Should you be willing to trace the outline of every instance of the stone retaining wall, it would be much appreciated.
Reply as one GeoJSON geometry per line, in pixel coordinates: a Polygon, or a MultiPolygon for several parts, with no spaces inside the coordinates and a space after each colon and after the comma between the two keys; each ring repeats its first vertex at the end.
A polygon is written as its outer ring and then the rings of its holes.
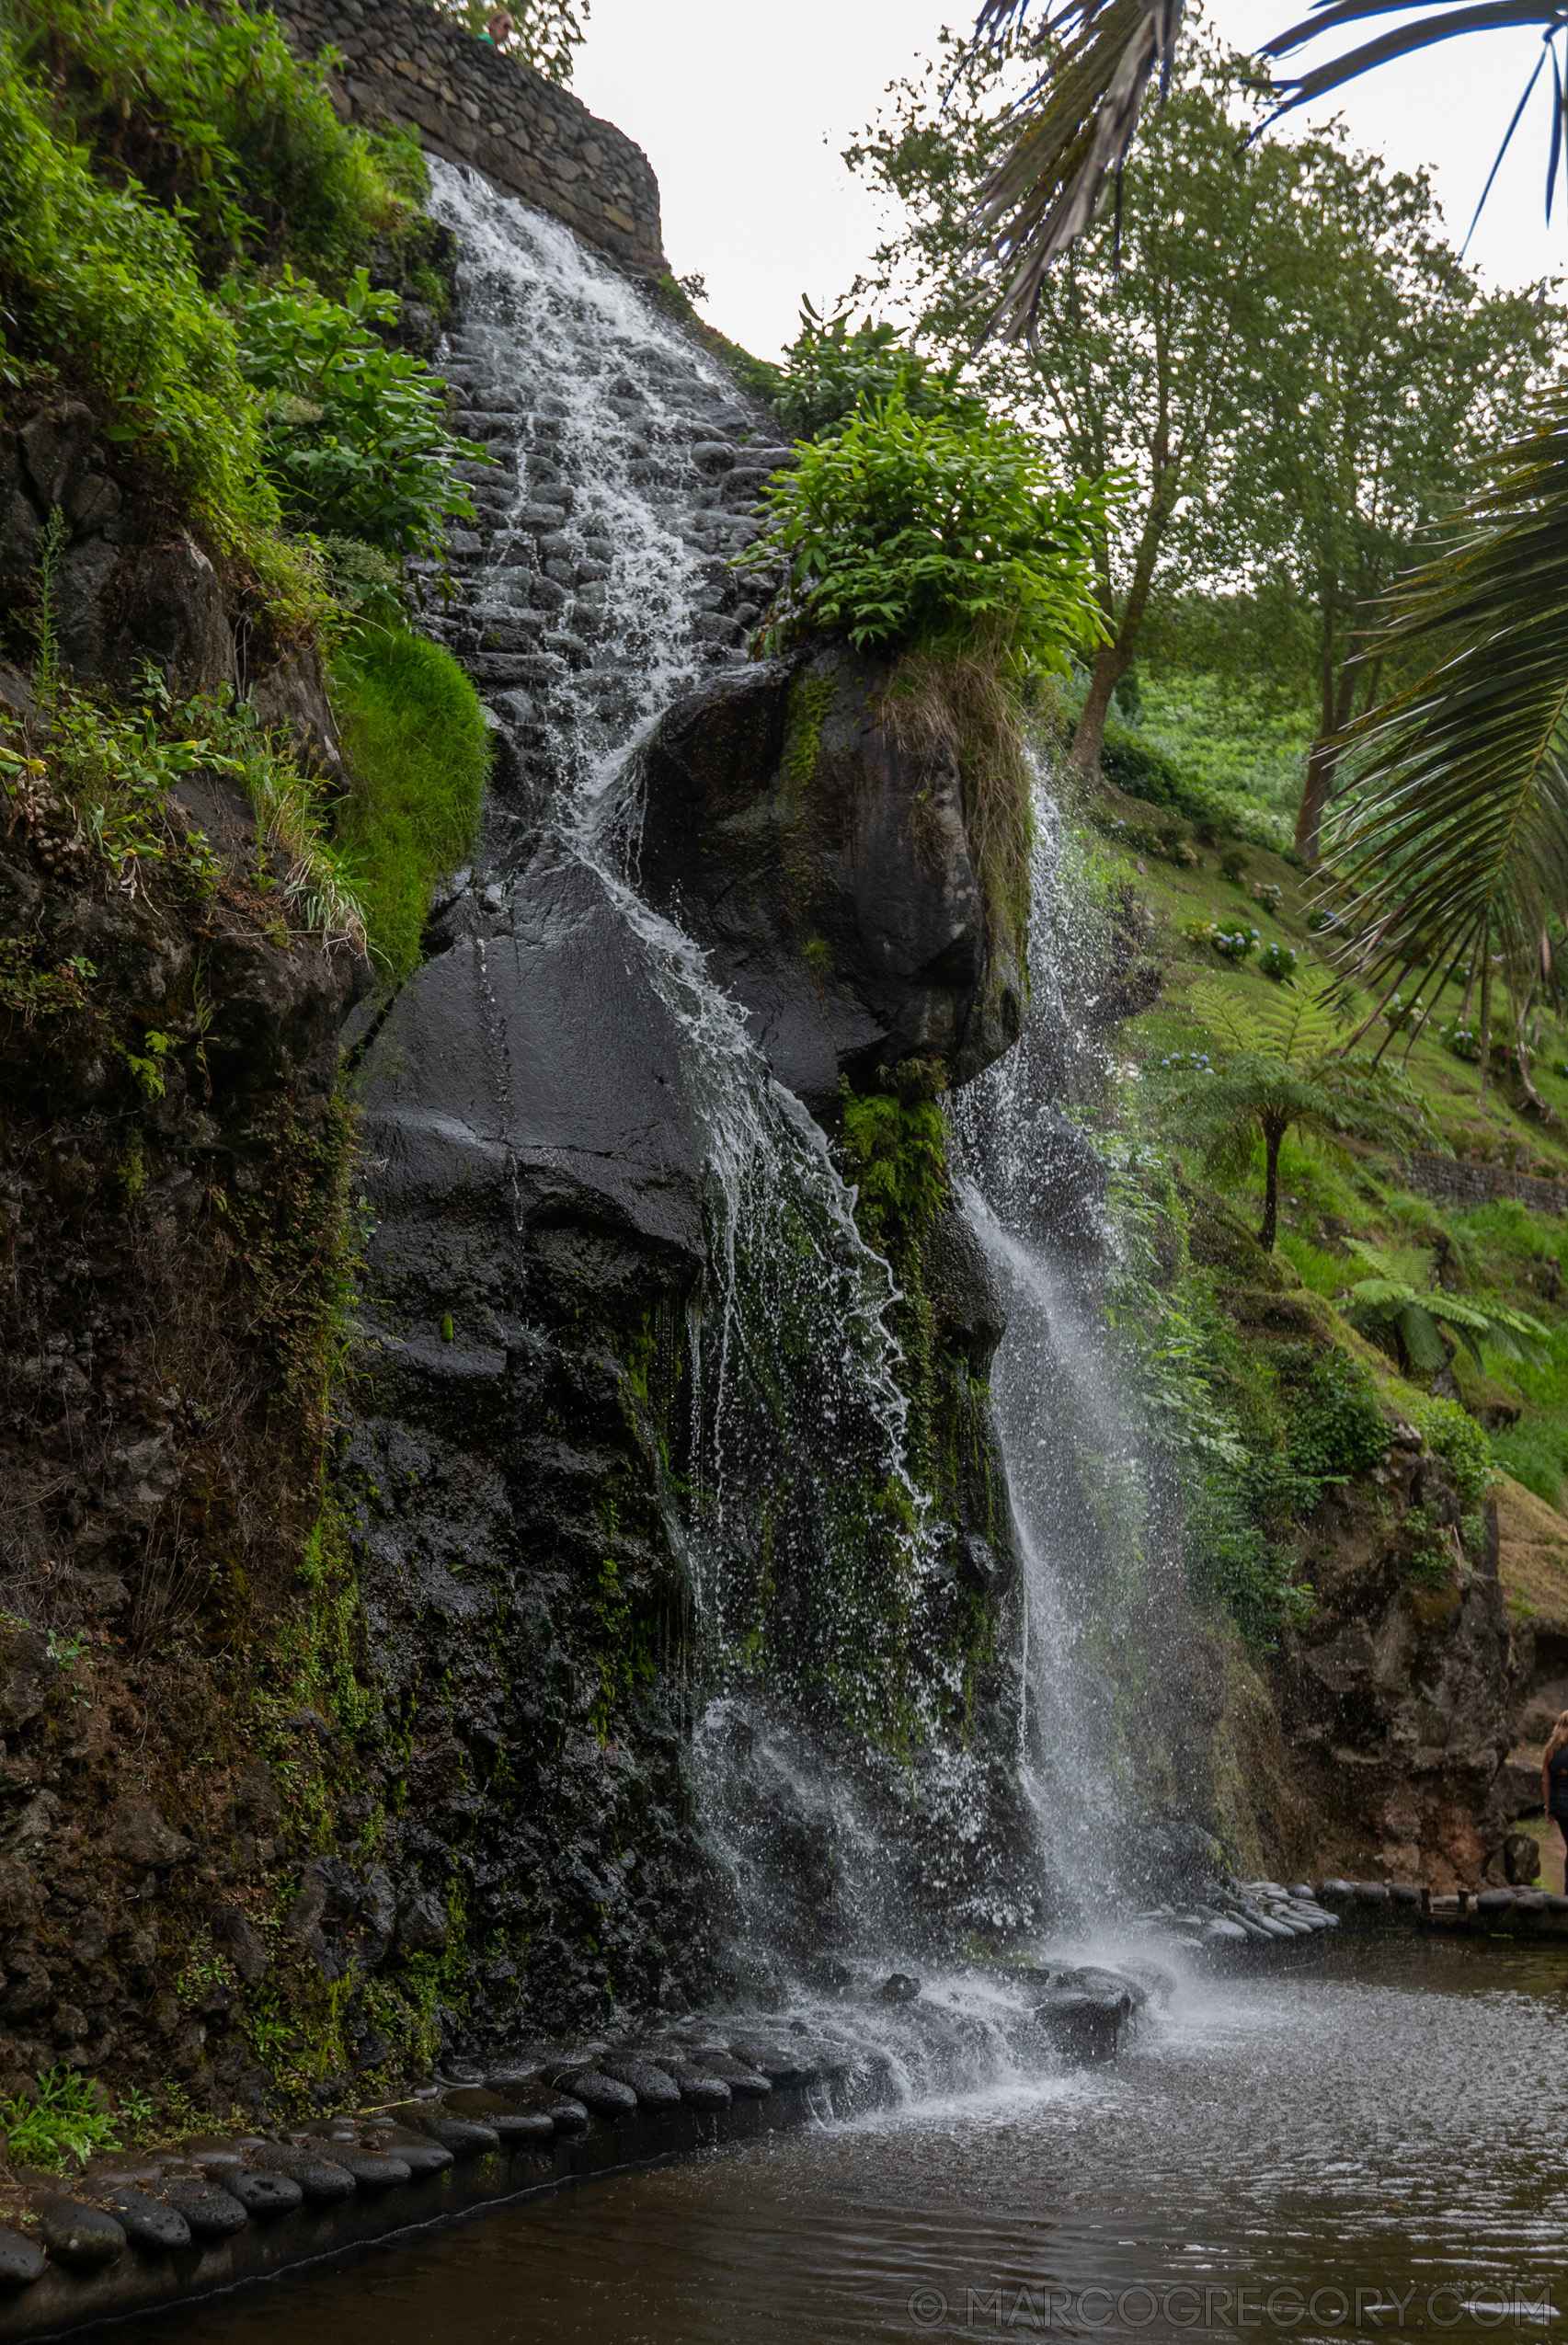
{"type": "Polygon", "coordinates": [[[416,130],[424,147],[454,162],[473,165],[496,185],[564,221],[586,240],[640,275],[664,270],[658,180],[645,154],[624,132],[591,115],[579,100],[510,56],[504,55],[420,0],[273,0],[274,12],[296,51],[313,57],[330,45],[345,59],[334,83],[340,112],[359,123],[390,122],[416,130]]]}
{"type": "Polygon", "coordinates": [[[1471,1205],[1489,1203],[1502,1197],[1515,1198],[1538,1211],[1560,1213],[1568,1208],[1568,1184],[1510,1172],[1500,1168],[1433,1155],[1418,1154],[1403,1167],[1403,1178],[1417,1192],[1443,1201],[1471,1205]]]}

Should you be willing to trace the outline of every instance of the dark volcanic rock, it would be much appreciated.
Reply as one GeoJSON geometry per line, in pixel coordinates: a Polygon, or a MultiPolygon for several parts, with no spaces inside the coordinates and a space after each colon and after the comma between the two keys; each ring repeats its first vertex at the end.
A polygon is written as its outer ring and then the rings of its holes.
{"type": "Polygon", "coordinates": [[[829,648],[807,661],[771,661],[723,675],[677,704],[658,724],[645,754],[646,802],[639,867],[644,890],[704,944],[781,1081],[819,1113],[835,1103],[841,1072],[864,1091],[876,1087],[876,1068],[911,1058],[941,1059],[956,1083],[978,1074],[1018,1037],[1024,1015],[1023,971],[992,944],[995,912],[983,898],[956,761],[944,749],[922,756],[900,749],[885,712],[887,668],[829,648]]]}

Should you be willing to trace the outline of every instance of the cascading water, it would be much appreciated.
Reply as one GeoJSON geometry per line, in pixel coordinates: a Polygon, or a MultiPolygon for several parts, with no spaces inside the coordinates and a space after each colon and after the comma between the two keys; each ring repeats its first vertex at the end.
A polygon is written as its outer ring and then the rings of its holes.
{"type": "Polygon", "coordinates": [[[726,559],[754,534],[756,484],[787,452],[742,444],[761,424],[690,342],[557,226],[452,166],[435,166],[434,210],[459,237],[464,321],[442,358],[466,429],[499,461],[471,475],[487,530],[453,539],[460,597],[431,618],[481,683],[502,741],[505,775],[476,886],[496,905],[543,834],[595,874],[681,1036],[683,1107],[701,1135],[708,1271],[689,1327],[692,1426],[684,1473],[668,1482],[666,1512],[687,1564],[697,1615],[700,1694],[693,1740],[702,1823],[717,1872],[737,1982],[772,1987],[818,1957],[879,1959],[919,1939],[923,1912],[982,1834],[986,1768],[938,1734],[918,1650],[932,1562],[922,1499],[905,1468],[906,1416],[886,1313],[893,1294],[886,1264],[864,1245],[820,1129],[778,1083],[687,938],[637,895],[637,741],[681,691],[736,660],[750,618],[726,559]]]}

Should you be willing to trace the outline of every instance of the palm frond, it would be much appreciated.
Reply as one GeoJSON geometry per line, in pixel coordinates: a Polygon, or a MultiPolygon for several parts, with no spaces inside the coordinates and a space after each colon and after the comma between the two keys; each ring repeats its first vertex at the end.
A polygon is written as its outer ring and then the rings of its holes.
{"type": "Polygon", "coordinates": [[[1369,710],[1345,738],[1365,757],[1356,789],[1328,834],[1336,876],[1328,895],[1354,927],[1347,962],[1374,992],[1421,971],[1423,982],[1453,965],[1490,968],[1494,955],[1518,985],[1537,968],[1549,913],[1568,911],[1568,395],[1559,387],[1541,406],[1532,429],[1500,451],[1494,481],[1462,510],[1445,553],[1407,581],[1379,639],[1380,648],[1409,653],[1429,644],[1444,653],[1421,681],[1369,710]]]}
{"type": "MultiPolygon", "coordinates": [[[[1055,48],[1054,62],[1018,102],[1019,132],[981,192],[975,212],[975,232],[986,240],[984,259],[1006,273],[1006,282],[986,329],[1017,339],[1032,328],[1046,271],[1092,223],[1108,174],[1120,173],[1137,127],[1149,81],[1158,66],[1162,89],[1168,83],[1183,14],[1183,0],[1065,0],[1038,25],[1039,38],[1055,48]]],[[[1032,0],[986,0],[977,24],[976,45],[998,45],[1025,23],[1032,0]]]]}
{"type": "MultiPolygon", "coordinates": [[[[1031,332],[1046,272],[1094,219],[1108,174],[1120,175],[1138,125],[1148,84],[1158,66],[1162,92],[1169,83],[1184,12],[1182,0],[1065,0],[1053,10],[1046,0],[1036,37],[1054,52],[1052,63],[1016,103],[1017,133],[982,190],[972,223],[986,263],[1005,273],[1005,282],[985,330],[1014,340],[1031,332]]],[[[1562,0],[1467,0],[1466,4],[1402,24],[1309,71],[1276,81],[1276,119],[1389,63],[1468,34],[1538,26],[1548,42],[1568,21],[1562,0]]],[[[1411,0],[1321,0],[1310,16],[1260,46],[1261,58],[1282,59],[1312,40],[1408,8],[1411,0]]],[[[1028,26],[1036,0],[984,0],[977,21],[974,50],[997,50],[1028,26]]],[[[1564,120],[1562,103],[1555,109],[1546,200],[1550,218],[1564,120]]],[[[1542,67],[1539,62],[1501,143],[1499,163],[1542,67]]]]}

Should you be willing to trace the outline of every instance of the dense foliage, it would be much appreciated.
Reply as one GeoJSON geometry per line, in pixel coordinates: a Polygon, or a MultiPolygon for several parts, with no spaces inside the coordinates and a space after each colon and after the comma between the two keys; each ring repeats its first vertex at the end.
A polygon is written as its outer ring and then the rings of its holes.
{"type": "Polygon", "coordinates": [[[27,1],[0,24],[0,380],[18,384],[29,364],[54,364],[96,403],[107,437],[172,487],[218,552],[246,555],[296,612],[310,601],[310,558],[281,542],[283,522],[366,540],[398,553],[429,546],[442,516],[468,509],[450,466],[469,450],[444,434],[439,388],[415,360],[386,349],[376,336],[397,304],[368,289],[365,257],[416,237],[424,166],[411,140],[371,137],[340,125],[318,77],[293,59],[274,22],[234,0],[211,11],[123,0],[108,11],[74,0],[46,12],[27,1]]]}
{"type": "Polygon", "coordinates": [[[1028,434],[984,417],[918,416],[897,392],[866,409],[857,409],[836,434],[802,447],[798,465],[767,484],[765,532],[743,558],[749,569],[774,561],[786,570],[787,584],[770,614],[767,642],[774,648],[808,627],[841,630],[858,646],[955,652],[984,642],[1012,665],[1065,668],[1070,649],[1093,633],[1097,623],[1089,592],[1091,533],[1106,509],[1107,485],[1080,481],[1062,490],[1028,434]]]}
{"type": "Polygon", "coordinates": [[[246,288],[239,297],[240,366],[247,381],[260,395],[264,453],[289,522],[295,527],[368,543],[394,555],[438,554],[449,519],[474,517],[473,499],[452,468],[458,460],[486,461],[482,447],[453,437],[445,427],[444,387],[419,360],[378,340],[372,327],[395,316],[396,297],[371,291],[365,270],[358,271],[338,303],[326,299],[286,268],[279,280],[246,288]]]}

